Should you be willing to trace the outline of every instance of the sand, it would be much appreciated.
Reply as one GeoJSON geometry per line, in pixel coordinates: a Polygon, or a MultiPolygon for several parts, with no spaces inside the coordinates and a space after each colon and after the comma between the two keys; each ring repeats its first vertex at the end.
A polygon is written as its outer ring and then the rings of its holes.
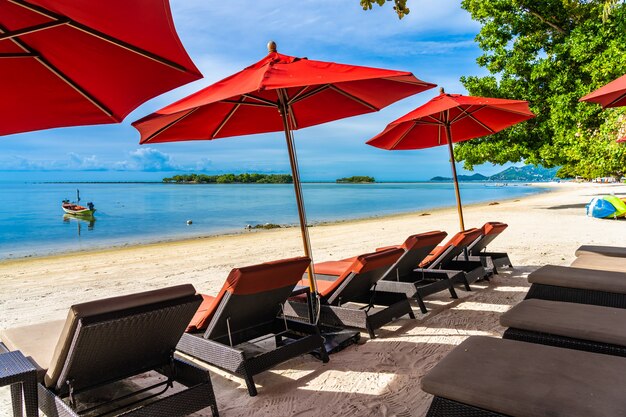
{"type": "MultiPolygon", "coordinates": [[[[428,314],[422,315],[414,304],[416,319],[402,319],[380,330],[380,337],[370,341],[363,332],[364,344],[350,347],[332,356],[329,364],[323,364],[309,356],[298,357],[256,377],[259,396],[248,397],[243,380],[210,367],[221,416],[307,416],[330,415],[355,416],[423,416],[431,398],[420,390],[420,378],[456,345],[470,335],[501,335],[498,316],[523,298],[528,286],[525,278],[529,272],[544,264],[569,264],[574,258],[574,250],[581,244],[622,245],[626,221],[600,220],[585,217],[584,206],[593,196],[610,193],[626,195],[626,185],[612,185],[562,183],[544,185],[550,192],[519,199],[478,204],[464,208],[467,227],[479,226],[488,221],[503,221],[510,227],[494,242],[491,249],[508,252],[516,268],[502,272],[487,283],[476,283],[472,292],[458,291],[460,300],[450,300],[446,292],[427,298],[428,314]]],[[[78,302],[190,282],[201,292],[216,295],[231,268],[301,254],[298,228],[290,228],[96,251],[0,262],[0,328],[64,318],[70,305],[78,302]]],[[[338,259],[372,250],[380,246],[400,243],[410,234],[434,230],[446,230],[450,235],[459,229],[456,209],[444,209],[418,213],[316,226],[310,230],[315,261],[338,259]]],[[[0,388],[0,416],[9,416],[10,398],[8,388],[0,388]]],[[[211,415],[208,410],[196,415],[211,415]]]]}

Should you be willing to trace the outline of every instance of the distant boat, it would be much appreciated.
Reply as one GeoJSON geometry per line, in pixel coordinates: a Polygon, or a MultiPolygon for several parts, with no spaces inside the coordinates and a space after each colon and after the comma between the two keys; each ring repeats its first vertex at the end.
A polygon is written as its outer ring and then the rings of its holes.
{"type": "Polygon", "coordinates": [[[77,216],[90,217],[94,214],[96,210],[92,202],[87,203],[87,207],[80,205],[80,193],[77,188],[77,198],[76,202],[71,202],[67,199],[62,201],[62,208],[65,213],[77,216]]]}

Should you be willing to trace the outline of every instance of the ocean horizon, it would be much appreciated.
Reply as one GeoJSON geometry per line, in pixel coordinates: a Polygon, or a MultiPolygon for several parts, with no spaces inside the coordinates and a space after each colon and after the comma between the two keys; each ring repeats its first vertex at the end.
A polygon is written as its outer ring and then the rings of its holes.
{"type": "MultiPolygon", "coordinates": [[[[297,225],[298,219],[292,184],[168,184],[150,181],[83,181],[71,182],[53,181],[4,182],[0,190],[0,198],[13,204],[5,204],[0,209],[0,260],[129,245],[241,232],[249,225],[277,224],[284,226],[297,225]],[[97,210],[92,221],[63,214],[60,202],[65,199],[76,200],[76,188],[80,189],[81,203],[93,202],[97,210]]],[[[338,184],[331,182],[303,182],[304,199],[309,223],[313,224],[399,214],[454,206],[455,202],[452,182],[379,182],[367,184],[338,184]]],[[[461,182],[462,203],[467,204],[521,197],[542,192],[546,189],[519,183],[507,186],[496,186],[492,183],[461,182]]]]}

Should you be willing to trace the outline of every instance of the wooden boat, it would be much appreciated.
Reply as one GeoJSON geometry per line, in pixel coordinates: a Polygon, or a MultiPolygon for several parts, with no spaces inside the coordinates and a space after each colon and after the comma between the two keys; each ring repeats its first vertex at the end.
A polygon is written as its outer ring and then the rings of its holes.
{"type": "Polygon", "coordinates": [[[80,194],[78,189],[77,191],[77,202],[71,202],[67,199],[62,201],[62,208],[65,213],[77,216],[89,217],[93,216],[93,215],[96,210],[92,202],[87,203],[87,207],[83,206],[79,204],[80,200],[80,194]]]}

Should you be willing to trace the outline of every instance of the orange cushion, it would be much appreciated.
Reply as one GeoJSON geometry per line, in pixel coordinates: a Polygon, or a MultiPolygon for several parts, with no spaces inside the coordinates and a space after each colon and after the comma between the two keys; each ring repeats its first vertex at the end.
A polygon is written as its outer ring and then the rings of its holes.
{"type": "Polygon", "coordinates": [[[446,244],[437,247],[418,265],[421,267],[425,267],[429,265],[434,261],[445,251],[451,246],[458,247],[463,247],[468,245],[478,238],[483,231],[480,229],[474,228],[459,232],[452,237],[446,244]]]}
{"type": "Polygon", "coordinates": [[[205,294],[201,294],[203,300],[188,326],[185,332],[191,332],[196,331],[200,329],[198,326],[203,322],[205,316],[211,312],[217,307],[216,298],[205,294]]]}
{"type": "Polygon", "coordinates": [[[331,275],[335,275],[339,276],[347,269],[352,265],[353,261],[347,260],[342,260],[340,261],[330,261],[318,263],[314,264],[314,270],[316,274],[331,275]]]}
{"type": "Polygon", "coordinates": [[[489,235],[494,234],[498,234],[508,227],[508,225],[504,223],[498,222],[487,222],[482,228],[482,234],[486,236],[489,235]]]}

